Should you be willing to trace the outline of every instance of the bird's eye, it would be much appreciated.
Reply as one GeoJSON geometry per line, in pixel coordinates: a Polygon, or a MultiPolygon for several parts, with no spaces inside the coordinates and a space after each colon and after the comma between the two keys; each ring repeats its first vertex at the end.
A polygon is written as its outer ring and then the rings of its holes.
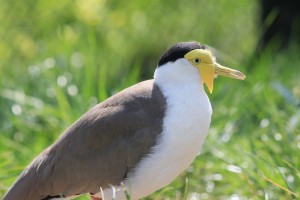
{"type": "Polygon", "coordinates": [[[196,58],[192,61],[196,64],[200,64],[201,62],[202,61],[198,58],[196,58]]]}

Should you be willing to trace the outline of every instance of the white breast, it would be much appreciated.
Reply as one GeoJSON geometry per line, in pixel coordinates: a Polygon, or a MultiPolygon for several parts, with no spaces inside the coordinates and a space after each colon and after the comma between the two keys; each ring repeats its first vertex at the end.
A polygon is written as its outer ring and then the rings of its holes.
{"type": "MultiPolygon", "coordinates": [[[[166,99],[166,112],[163,121],[163,132],[161,133],[156,146],[152,149],[150,154],[140,162],[133,173],[129,174],[128,178],[124,183],[128,190],[133,200],[142,198],[169,184],[183,171],[190,165],[200,150],[208,130],[210,123],[212,111],[209,100],[204,90],[201,78],[197,69],[191,65],[186,59],[179,59],[174,63],[165,65],[158,68],[155,73],[154,80],[161,90],[166,99]]],[[[121,200],[126,199],[121,187],[117,186],[103,191],[103,195],[100,193],[93,195],[95,197],[109,199],[121,200]]],[[[72,199],[72,197],[67,198],[57,198],[60,199],[72,199]]]]}
{"type": "Polygon", "coordinates": [[[204,90],[202,82],[198,70],[191,65],[184,59],[181,59],[172,64],[167,64],[157,69],[154,77],[155,82],[160,88],[163,94],[166,98],[166,102],[167,106],[163,124],[163,131],[160,135],[158,143],[152,150],[151,154],[140,162],[134,173],[130,175],[125,183],[131,194],[132,199],[137,199],[148,195],[170,183],[184,170],[190,165],[200,150],[208,130],[210,124],[212,109],[208,98],[204,90]]]}

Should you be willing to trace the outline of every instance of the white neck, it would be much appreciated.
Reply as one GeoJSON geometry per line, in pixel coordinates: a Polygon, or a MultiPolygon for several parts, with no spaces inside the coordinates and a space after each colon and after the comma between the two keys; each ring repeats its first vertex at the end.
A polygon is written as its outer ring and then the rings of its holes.
{"type": "Polygon", "coordinates": [[[185,59],[180,59],[173,63],[168,63],[156,69],[154,77],[154,82],[158,85],[166,99],[166,111],[163,124],[163,130],[157,144],[152,150],[150,154],[139,163],[133,174],[129,175],[128,180],[124,183],[129,189],[133,199],[138,199],[147,195],[168,184],[173,180],[184,170],[189,166],[199,152],[209,128],[212,110],[209,100],[204,90],[203,84],[198,69],[194,67],[185,59]]]}
{"type": "MultiPolygon", "coordinates": [[[[133,173],[128,173],[128,178],[124,183],[126,187],[131,195],[131,199],[135,200],[146,196],[161,188],[168,184],[190,165],[200,150],[209,128],[212,110],[209,100],[205,92],[202,81],[198,69],[194,67],[185,59],[180,59],[173,63],[168,63],[156,69],[154,76],[154,82],[158,85],[166,99],[166,111],[163,124],[163,130],[157,144],[151,149],[151,153],[140,161],[133,173]]],[[[121,187],[116,187],[116,200],[122,200],[126,198],[121,187]]],[[[112,199],[114,195],[112,189],[105,189],[103,199],[112,199]]],[[[94,196],[101,197],[100,192],[94,196]]]]}
{"type": "Polygon", "coordinates": [[[202,93],[203,92],[204,92],[203,82],[200,76],[200,74],[197,68],[192,66],[186,59],[178,59],[176,62],[172,63],[167,63],[163,66],[159,67],[155,70],[154,76],[154,80],[156,84],[163,87],[165,86],[169,86],[173,87],[177,86],[181,88],[181,87],[190,86],[190,83],[195,83],[191,85],[193,85],[198,86],[202,93]]]}

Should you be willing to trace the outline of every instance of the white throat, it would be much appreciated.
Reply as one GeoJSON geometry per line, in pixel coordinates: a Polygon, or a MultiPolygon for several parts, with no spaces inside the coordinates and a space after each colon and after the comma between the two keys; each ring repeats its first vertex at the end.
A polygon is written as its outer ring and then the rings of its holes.
{"type": "Polygon", "coordinates": [[[183,171],[190,165],[199,152],[209,128],[212,111],[210,103],[204,89],[203,84],[198,69],[194,67],[185,59],[180,59],[173,63],[168,63],[156,69],[154,76],[154,82],[158,85],[166,99],[167,106],[163,126],[163,131],[160,136],[158,144],[152,149],[152,153],[140,162],[136,169],[135,173],[131,176],[126,184],[131,189],[129,189],[134,200],[148,195],[171,182],[183,171]]]}
{"type": "MultiPolygon", "coordinates": [[[[133,200],[139,199],[146,196],[167,185],[173,181],[176,177],[190,165],[199,152],[209,128],[212,111],[209,100],[204,90],[203,84],[197,68],[193,67],[186,59],[180,59],[173,63],[168,63],[156,69],[154,77],[154,82],[158,85],[166,99],[166,111],[163,124],[163,131],[156,146],[154,146],[149,155],[141,160],[132,174],[129,174],[128,179],[124,182],[133,200]]],[[[115,196],[117,200],[124,198],[124,195],[115,196]]]]}

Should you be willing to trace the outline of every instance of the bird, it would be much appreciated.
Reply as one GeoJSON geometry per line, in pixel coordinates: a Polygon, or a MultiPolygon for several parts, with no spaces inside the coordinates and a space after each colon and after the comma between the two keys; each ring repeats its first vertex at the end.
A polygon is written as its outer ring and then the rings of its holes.
{"type": "Polygon", "coordinates": [[[55,142],[43,151],[27,166],[4,196],[4,200],[47,200],[54,199],[69,200],[84,194],[88,194],[92,200],[109,199],[121,200],[126,199],[126,192],[134,200],[145,197],[170,183],[191,164],[199,152],[207,134],[211,123],[212,108],[206,92],[205,84],[209,93],[213,93],[213,83],[216,76],[221,75],[240,80],[244,80],[246,76],[241,72],[218,64],[212,52],[207,46],[194,41],[176,43],[164,52],[159,60],[152,79],[140,82],[123,90],[91,108],[61,134],[55,142]]]}

